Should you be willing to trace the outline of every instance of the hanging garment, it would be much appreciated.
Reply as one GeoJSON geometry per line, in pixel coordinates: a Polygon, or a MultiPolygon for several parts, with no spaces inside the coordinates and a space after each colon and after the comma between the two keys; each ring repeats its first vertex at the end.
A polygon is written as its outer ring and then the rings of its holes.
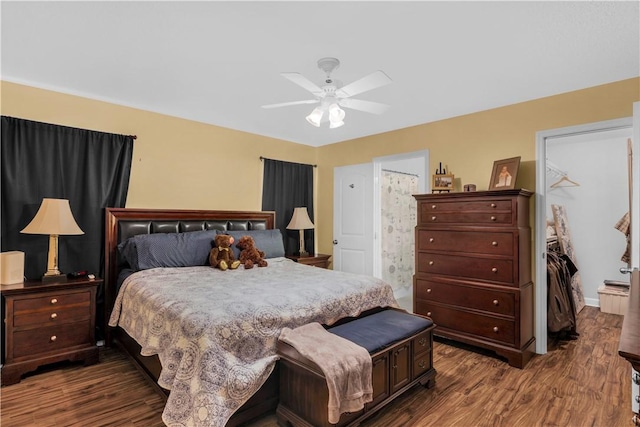
{"type": "Polygon", "coordinates": [[[576,327],[576,310],[571,291],[571,276],[577,272],[577,268],[566,255],[561,255],[551,252],[547,252],[547,281],[548,287],[547,318],[548,328],[549,332],[561,334],[571,339],[575,339],[578,335],[576,327]]]}
{"type": "Polygon", "coordinates": [[[630,263],[630,243],[631,245],[630,236],[630,216],[628,211],[615,225],[614,227],[625,235],[627,242],[626,250],[625,251],[621,258],[622,261],[628,264],[630,263]]]}

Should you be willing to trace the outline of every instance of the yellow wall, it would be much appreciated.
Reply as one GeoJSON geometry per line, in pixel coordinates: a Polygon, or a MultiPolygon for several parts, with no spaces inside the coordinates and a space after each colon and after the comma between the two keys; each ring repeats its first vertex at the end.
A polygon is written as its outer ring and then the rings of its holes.
{"type": "Polygon", "coordinates": [[[260,156],[287,161],[316,164],[316,148],[164,115],[2,81],[0,111],[3,115],[55,124],[120,134],[136,134],[127,207],[194,209],[261,210],[262,168],[260,156]]]}
{"type": "Polygon", "coordinates": [[[395,131],[316,148],[107,103],[6,82],[0,85],[1,114],[31,120],[114,133],[137,135],[127,207],[204,209],[261,210],[262,167],[259,156],[289,161],[317,164],[317,244],[320,252],[332,254],[333,200],[333,167],[369,162],[376,157],[429,149],[432,171],[440,161],[456,176],[456,191],[465,183],[475,183],[480,191],[487,188],[494,160],[518,156],[523,157],[516,186],[535,190],[535,135],[537,131],[632,116],[632,102],[640,101],[640,77],[609,84],[444,120],[395,131]],[[228,180],[232,185],[222,186],[217,182],[228,180]]]}
{"type": "MultiPolygon", "coordinates": [[[[463,184],[473,183],[477,185],[477,190],[487,190],[494,160],[521,156],[520,168],[516,183],[517,187],[535,190],[535,153],[536,147],[535,136],[538,131],[632,116],[632,103],[640,100],[640,77],[618,82],[485,111],[330,145],[318,148],[318,222],[317,239],[321,253],[332,253],[333,227],[333,167],[372,162],[373,158],[428,149],[430,154],[430,171],[436,170],[440,161],[456,177],[455,190],[460,192],[463,184]]],[[[530,225],[534,226],[534,208],[530,225]]]]}

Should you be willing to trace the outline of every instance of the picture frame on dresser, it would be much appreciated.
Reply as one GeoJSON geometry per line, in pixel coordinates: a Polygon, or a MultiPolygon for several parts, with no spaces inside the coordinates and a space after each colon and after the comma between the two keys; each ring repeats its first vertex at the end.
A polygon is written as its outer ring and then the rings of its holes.
{"type": "Polygon", "coordinates": [[[491,177],[489,184],[489,190],[514,189],[521,159],[521,156],[520,156],[494,161],[491,177]]]}
{"type": "Polygon", "coordinates": [[[444,191],[449,191],[453,190],[454,178],[454,174],[434,174],[432,177],[432,190],[439,191],[437,190],[444,191]]]}

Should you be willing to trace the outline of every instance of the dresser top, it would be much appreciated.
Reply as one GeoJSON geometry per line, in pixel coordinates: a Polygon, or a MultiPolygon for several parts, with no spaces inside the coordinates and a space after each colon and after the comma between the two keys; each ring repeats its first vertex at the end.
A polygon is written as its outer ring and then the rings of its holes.
{"type": "Polygon", "coordinates": [[[477,191],[471,192],[456,192],[444,193],[422,194],[415,194],[414,196],[417,200],[426,199],[432,200],[435,199],[445,199],[468,198],[493,197],[506,197],[523,196],[528,197],[532,196],[535,192],[524,189],[505,189],[503,190],[477,191]]]}

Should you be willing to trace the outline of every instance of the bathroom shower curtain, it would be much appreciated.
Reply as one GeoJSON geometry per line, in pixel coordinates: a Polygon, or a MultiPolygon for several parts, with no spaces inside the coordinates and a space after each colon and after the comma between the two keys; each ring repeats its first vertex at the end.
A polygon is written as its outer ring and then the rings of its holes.
{"type": "Polygon", "coordinates": [[[414,231],[416,224],[416,200],[412,195],[418,193],[419,189],[418,176],[394,171],[383,170],[381,184],[381,229],[382,279],[386,281],[392,285],[396,299],[412,294],[412,280],[414,272],[414,258],[415,254],[414,231]]]}

